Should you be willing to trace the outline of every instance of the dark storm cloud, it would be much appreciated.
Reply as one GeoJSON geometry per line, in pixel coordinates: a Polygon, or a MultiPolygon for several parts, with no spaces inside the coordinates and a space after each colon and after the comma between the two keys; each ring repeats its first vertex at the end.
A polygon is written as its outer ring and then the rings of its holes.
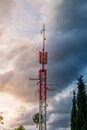
{"type": "Polygon", "coordinates": [[[60,96],[62,97],[58,99],[60,100],[56,100],[54,99],[49,102],[52,104],[53,104],[53,110],[49,110],[48,113],[48,123],[51,129],[53,128],[57,129],[64,128],[68,128],[70,124],[70,118],[71,106],[72,96],[69,95],[65,97],[60,96]]]}
{"type": "Polygon", "coordinates": [[[74,1],[70,0],[65,0],[61,1],[60,7],[56,2],[55,7],[55,22],[54,20],[55,26],[54,25],[55,29],[55,30],[66,31],[78,28],[83,28],[87,27],[87,19],[86,15],[87,11],[86,9],[87,5],[87,1],[86,0],[82,1],[84,0],[72,0],[74,1]]]}
{"type": "Polygon", "coordinates": [[[65,97],[61,97],[59,101],[55,100],[55,98],[52,102],[51,100],[51,104],[53,104],[53,108],[56,108],[51,111],[54,115],[54,113],[66,114],[69,114],[71,109],[71,102],[72,98],[71,100],[72,96],[68,95],[70,96],[65,97]]]}
{"type": "Polygon", "coordinates": [[[68,128],[70,124],[69,123],[69,119],[70,115],[66,114],[64,115],[60,114],[62,115],[57,114],[59,115],[55,116],[54,120],[53,118],[53,123],[49,123],[49,124],[52,130],[53,129],[58,129],[59,130],[61,128],[68,128]]]}
{"type": "MultiPolygon", "coordinates": [[[[55,76],[55,79],[53,78],[54,81],[57,81],[57,79],[59,83],[61,87],[61,88],[66,85],[70,85],[68,84],[73,81],[75,79],[76,79],[80,72],[86,67],[87,63],[86,64],[87,58],[87,45],[86,40],[87,42],[86,35],[85,33],[83,37],[83,34],[82,34],[78,36],[76,35],[74,38],[72,35],[72,38],[65,38],[63,42],[62,38],[60,42],[59,40],[59,43],[55,43],[56,47],[57,48],[51,49],[51,48],[49,49],[53,51],[54,49],[54,53],[53,53],[49,52],[51,53],[50,56],[51,62],[50,64],[54,63],[54,65],[52,65],[53,69],[51,68],[49,72],[51,76],[52,74],[54,78],[55,76]],[[76,36],[76,40],[75,38],[76,36]]],[[[77,33],[79,33],[78,31],[77,33]]],[[[52,47],[53,48],[53,44],[52,47]]]]}
{"type": "Polygon", "coordinates": [[[56,17],[53,20],[54,24],[53,25],[54,28],[51,29],[53,29],[53,33],[50,33],[49,40],[48,39],[49,45],[48,43],[49,60],[49,64],[50,64],[48,69],[49,75],[49,80],[57,82],[59,82],[60,86],[58,89],[61,90],[65,87],[67,87],[71,82],[77,78],[77,77],[86,66],[87,64],[87,25],[86,27],[87,20],[87,16],[85,15],[87,12],[87,11],[84,6],[86,6],[87,4],[87,2],[85,1],[79,0],[81,1],[75,0],[74,1],[68,0],[64,0],[66,1],[62,1],[60,6],[61,7],[57,8],[57,4],[55,5],[54,12],[56,13],[56,17]]]}
{"type": "MultiPolygon", "coordinates": [[[[49,53],[48,72],[48,81],[51,82],[57,83],[60,85],[56,86],[53,86],[56,88],[56,92],[53,93],[59,93],[69,86],[70,85],[74,82],[81,73],[82,75],[82,71],[84,71],[87,66],[87,14],[87,2],[86,0],[82,1],[84,0],[62,0],[59,6],[56,1],[56,4],[54,4],[53,13],[56,16],[50,21],[52,22],[53,20],[53,26],[52,24],[48,25],[50,26],[50,33],[47,43],[48,41],[47,49],[49,53]]],[[[70,116],[71,106],[72,100],[70,94],[69,97],[64,99],[61,98],[61,100],[52,103],[54,111],[50,111],[49,114],[49,122],[51,117],[54,113],[54,117],[52,117],[52,122],[50,125],[52,129],[56,129],[65,128],[65,129],[69,127],[70,125],[70,116]]],[[[54,95],[52,92],[51,96],[54,95]]]]}

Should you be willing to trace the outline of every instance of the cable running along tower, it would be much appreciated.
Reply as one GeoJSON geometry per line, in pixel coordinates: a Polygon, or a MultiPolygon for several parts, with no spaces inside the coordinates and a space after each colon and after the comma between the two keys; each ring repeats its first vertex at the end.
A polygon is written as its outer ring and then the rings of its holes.
{"type": "Polygon", "coordinates": [[[47,70],[45,68],[45,64],[47,64],[47,55],[48,55],[46,51],[45,50],[45,39],[46,41],[45,32],[45,25],[44,23],[42,32],[43,40],[43,46],[42,51],[39,52],[39,62],[41,65],[41,69],[39,71],[39,130],[46,130],[47,129],[46,126],[46,118],[47,106],[46,102],[47,96],[47,70]]]}

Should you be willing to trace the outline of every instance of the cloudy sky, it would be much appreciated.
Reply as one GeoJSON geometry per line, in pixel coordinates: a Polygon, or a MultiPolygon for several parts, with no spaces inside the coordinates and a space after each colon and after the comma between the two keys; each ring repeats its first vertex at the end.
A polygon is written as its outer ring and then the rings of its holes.
{"type": "Polygon", "coordinates": [[[84,77],[85,82],[87,82],[87,22],[87,0],[28,0],[0,0],[0,113],[4,118],[4,125],[0,125],[3,130],[8,130],[12,129],[12,130],[22,124],[28,130],[37,130],[32,120],[33,115],[38,112],[38,94],[37,92],[38,88],[36,81],[30,81],[29,78],[34,77],[38,77],[38,71],[40,68],[38,61],[38,53],[42,47],[42,38],[40,33],[44,22],[46,26],[46,38],[47,36],[46,44],[46,48],[48,52],[49,56],[47,68],[47,73],[48,83],[57,83],[60,85],[54,86],[48,86],[55,88],[56,91],[48,93],[48,102],[47,100],[48,108],[47,106],[48,111],[47,118],[48,122],[47,124],[48,130],[70,130],[70,117],[72,98],[72,93],[73,89],[76,89],[76,80],[78,76],[82,74],[84,77]]]}

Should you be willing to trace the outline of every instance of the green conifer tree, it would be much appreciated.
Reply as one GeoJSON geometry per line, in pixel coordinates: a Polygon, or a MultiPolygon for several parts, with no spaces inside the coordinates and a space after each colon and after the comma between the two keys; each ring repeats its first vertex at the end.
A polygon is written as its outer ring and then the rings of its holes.
{"type": "Polygon", "coordinates": [[[73,96],[72,105],[71,118],[71,130],[76,130],[76,98],[75,91],[73,91],[73,96]]]}
{"type": "Polygon", "coordinates": [[[83,76],[80,76],[78,79],[78,84],[77,82],[78,87],[77,100],[77,107],[76,122],[76,130],[87,130],[87,97],[85,88],[85,84],[83,80],[83,76]]]}

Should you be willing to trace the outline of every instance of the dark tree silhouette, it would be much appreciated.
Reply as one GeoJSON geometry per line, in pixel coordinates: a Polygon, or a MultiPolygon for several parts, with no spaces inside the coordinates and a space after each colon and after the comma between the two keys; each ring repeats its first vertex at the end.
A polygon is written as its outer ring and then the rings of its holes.
{"type": "Polygon", "coordinates": [[[77,82],[78,87],[77,100],[77,109],[76,122],[77,120],[76,125],[76,130],[87,130],[87,97],[85,88],[85,84],[83,80],[83,76],[80,76],[78,79],[78,84],[77,82]]]}
{"type": "Polygon", "coordinates": [[[78,93],[77,91],[77,96],[76,96],[74,91],[73,96],[74,94],[72,104],[71,119],[71,130],[87,130],[87,96],[85,88],[85,84],[83,80],[83,76],[80,76],[77,80],[78,82],[77,83],[78,93]]]}
{"type": "Polygon", "coordinates": [[[76,130],[76,110],[77,112],[76,107],[76,98],[75,91],[73,91],[73,96],[72,105],[71,118],[71,130],[76,130]]]}

